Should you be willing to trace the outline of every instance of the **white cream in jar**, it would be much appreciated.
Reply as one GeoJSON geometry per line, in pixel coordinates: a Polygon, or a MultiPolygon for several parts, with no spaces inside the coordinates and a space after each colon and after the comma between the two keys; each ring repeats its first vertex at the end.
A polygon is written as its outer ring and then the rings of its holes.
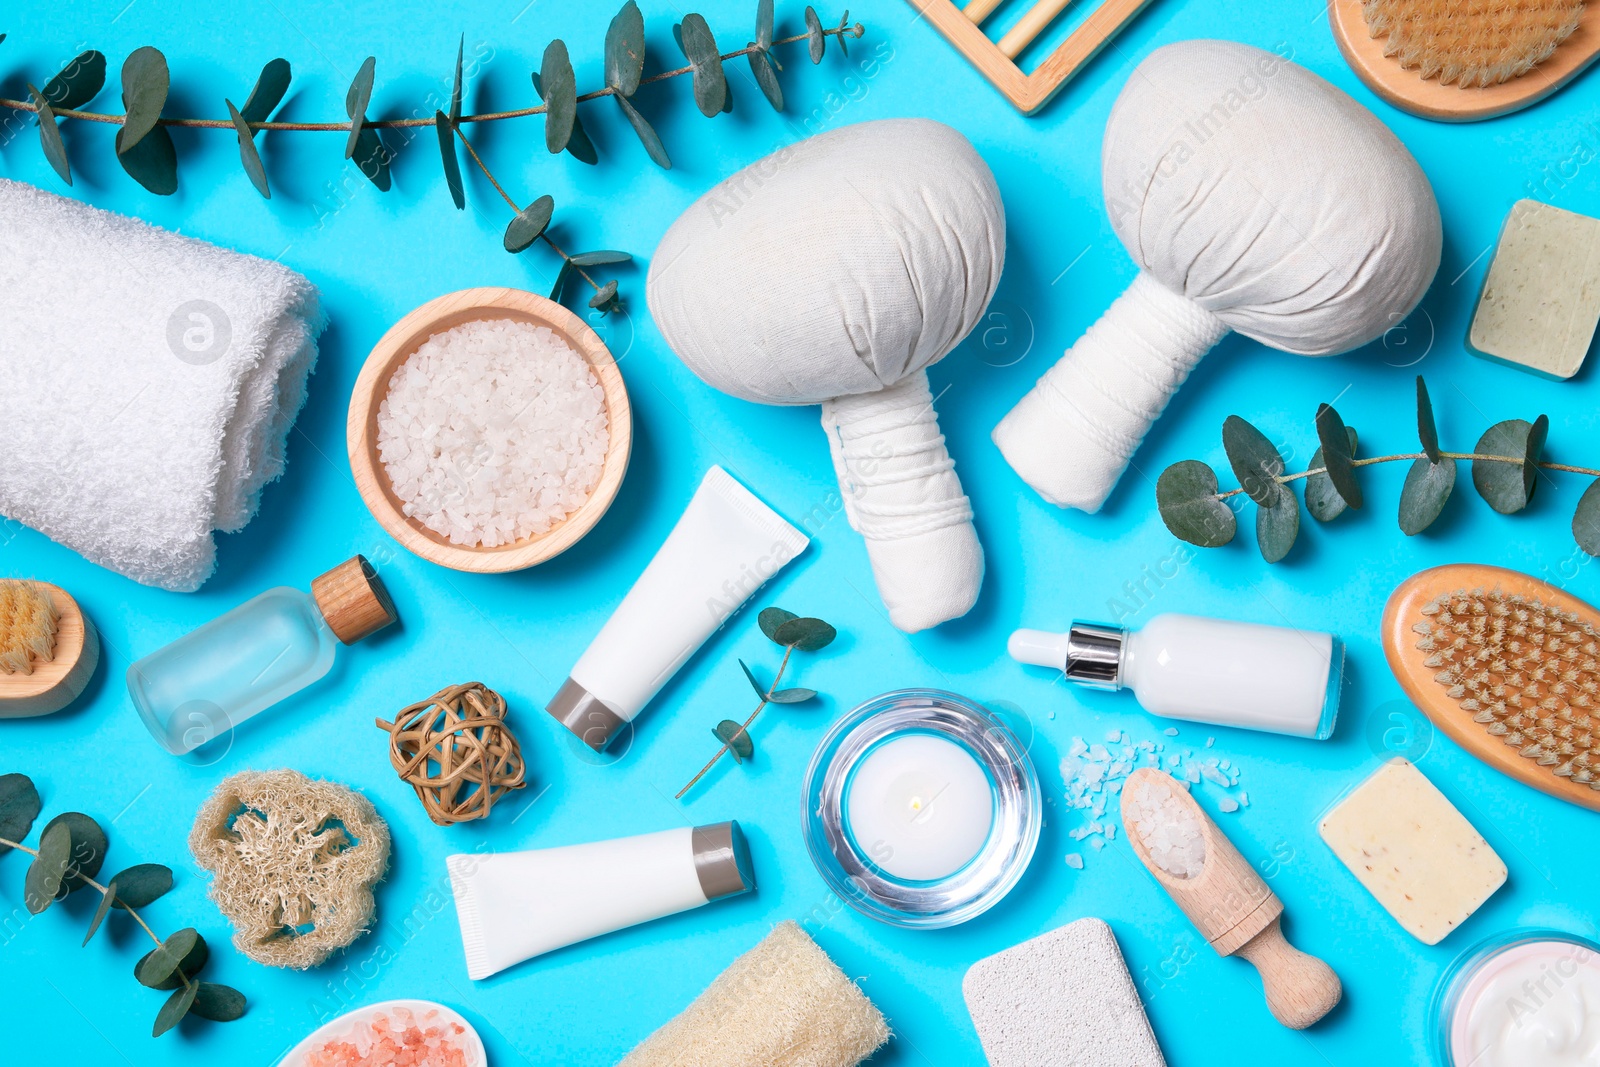
{"type": "Polygon", "coordinates": [[[1445,1036],[1451,1065],[1464,1067],[1600,1067],[1600,954],[1588,943],[1551,934],[1526,937],[1489,949],[1462,971],[1452,987],[1445,1036]]]}

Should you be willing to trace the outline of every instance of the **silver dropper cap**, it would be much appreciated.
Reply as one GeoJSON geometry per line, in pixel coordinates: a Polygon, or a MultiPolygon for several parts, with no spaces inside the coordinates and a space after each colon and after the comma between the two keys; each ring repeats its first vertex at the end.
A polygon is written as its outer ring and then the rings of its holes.
{"type": "Polygon", "coordinates": [[[1020,662],[1062,670],[1067,680],[1088,688],[1114,690],[1122,687],[1123,652],[1126,632],[1122,627],[1076,620],[1065,634],[1023,629],[1014,632],[1008,642],[1008,653],[1020,662]]]}

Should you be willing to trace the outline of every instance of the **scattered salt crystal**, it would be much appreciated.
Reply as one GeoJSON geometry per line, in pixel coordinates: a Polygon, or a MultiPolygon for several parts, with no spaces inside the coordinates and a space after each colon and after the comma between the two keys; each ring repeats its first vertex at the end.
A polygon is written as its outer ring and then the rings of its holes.
{"type": "Polygon", "coordinates": [[[549,328],[512,320],[473,320],[429,337],[395,372],[378,412],[378,449],[389,481],[406,515],[456,544],[496,547],[549,531],[585,503],[599,481],[610,438],[603,393],[587,360],[549,328]]]}
{"type": "Polygon", "coordinates": [[[1218,765],[1221,770],[1228,770],[1231,766],[1230,760],[1224,758],[1219,760],[1218,765]]]}
{"type": "Polygon", "coordinates": [[[1093,744],[1088,750],[1091,759],[1098,763],[1102,763],[1109,762],[1110,758],[1109,752],[1104,745],[1098,744],[1093,744]]]}
{"type": "Polygon", "coordinates": [[[1081,756],[1089,750],[1081,738],[1073,737],[1069,751],[1069,755],[1074,756],[1081,756]]]}
{"type": "Polygon", "coordinates": [[[1175,737],[1179,735],[1179,730],[1174,727],[1168,727],[1163,732],[1165,735],[1175,737]]]}
{"type": "Polygon", "coordinates": [[[1215,740],[1214,736],[1213,738],[1208,736],[1205,742],[1205,748],[1212,748],[1215,740]]]}
{"type": "Polygon", "coordinates": [[[1201,773],[1208,782],[1223,787],[1231,785],[1227,777],[1223,775],[1217,770],[1213,764],[1203,764],[1200,769],[1201,773]]]}
{"type": "Polygon", "coordinates": [[[1122,734],[1120,730],[1114,729],[1108,733],[1106,740],[1107,742],[1116,743],[1122,741],[1122,734]]]}
{"type": "Polygon", "coordinates": [[[1170,786],[1162,782],[1151,782],[1131,797],[1129,816],[1150,859],[1161,869],[1177,878],[1191,878],[1201,873],[1205,860],[1205,843],[1199,822],[1190,808],[1176,796],[1170,786]]]}
{"type": "Polygon", "coordinates": [[[1248,807],[1249,803],[1248,794],[1245,792],[1241,792],[1237,794],[1237,801],[1241,806],[1248,807]]]}
{"type": "Polygon", "coordinates": [[[1232,799],[1224,796],[1218,803],[1220,810],[1226,813],[1232,813],[1238,811],[1240,806],[1237,802],[1232,799]]]}
{"type": "Polygon", "coordinates": [[[1099,850],[1103,848],[1106,842],[1105,838],[1094,838],[1089,841],[1090,847],[1096,850],[1099,850]]]}
{"type": "Polygon", "coordinates": [[[1073,869],[1082,870],[1084,866],[1083,856],[1077,853],[1068,853],[1065,857],[1066,864],[1073,869]]]}
{"type": "Polygon", "coordinates": [[[1117,829],[1116,823],[1106,824],[1104,831],[1104,836],[1107,841],[1115,840],[1117,829]]]}

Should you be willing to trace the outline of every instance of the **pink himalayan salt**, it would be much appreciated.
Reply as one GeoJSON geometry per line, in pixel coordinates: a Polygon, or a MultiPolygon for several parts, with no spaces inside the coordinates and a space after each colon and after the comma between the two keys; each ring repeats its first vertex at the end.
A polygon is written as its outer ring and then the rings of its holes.
{"type": "Polygon", "coordinates": [[[432,1008],[419,1019],[413,1019],[410,1009],[401,1007],[393,1010],[394,1024],[385,1012],[376,1012],[368,1019],[354,1021],[348,1033],[326,1042],[307,1056],[304,1067],[478,1067],[467,1060],[467,1046],[456,1041],[466,1030],[460,1023],[446,1020],[430,1023],[440,1013],[432,1008]]]}

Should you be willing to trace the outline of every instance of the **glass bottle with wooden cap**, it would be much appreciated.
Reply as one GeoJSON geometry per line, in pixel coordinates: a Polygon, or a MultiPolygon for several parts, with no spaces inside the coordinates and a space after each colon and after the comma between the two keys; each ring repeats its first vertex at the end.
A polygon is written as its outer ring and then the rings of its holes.
{"type": "Polygon", "coordinates": [[[397,620],[392,600],[375,570],[363,556],[357,556],[312,581],[310,594],[286,586],[269,590],[133,664],[127,672],[127,687],[144,723],[161,745],[176,756],[188,754],[328,674],[339,644],[352,644],[397,620]]]}

